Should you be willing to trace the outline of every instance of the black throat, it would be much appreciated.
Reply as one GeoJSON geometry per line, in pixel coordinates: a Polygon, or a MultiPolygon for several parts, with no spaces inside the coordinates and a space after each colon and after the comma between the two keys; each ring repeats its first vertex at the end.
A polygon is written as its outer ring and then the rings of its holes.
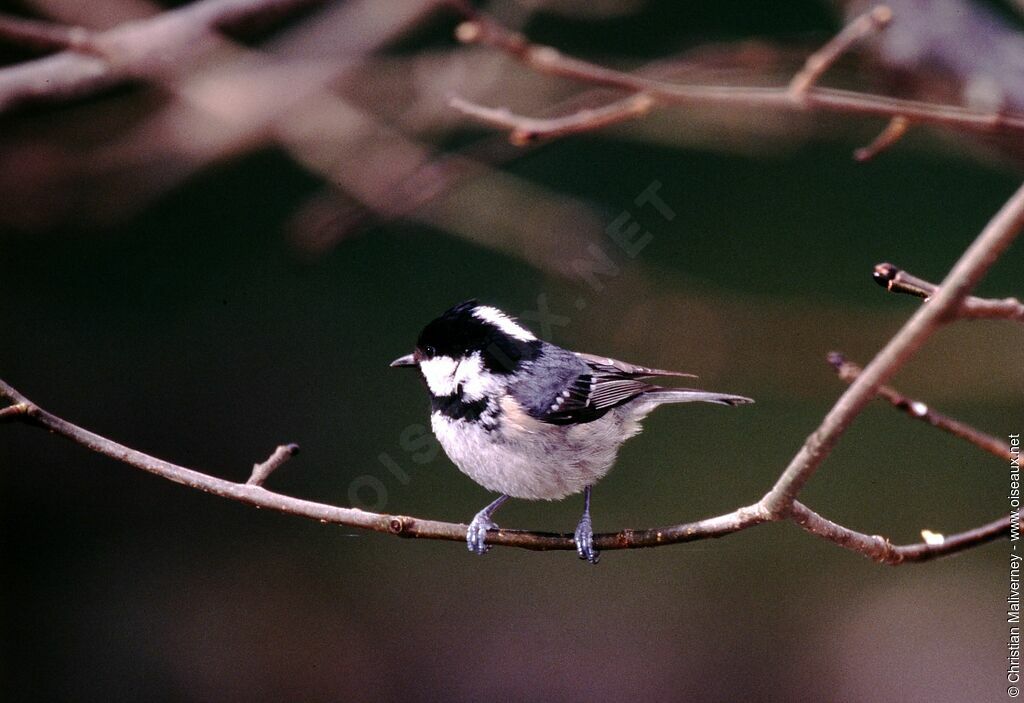
{"type": "Polygon", "coordinates": [[[459,393],[442,396],[431,395],[431,411],[438,412],[451,419],[477,421],[481,418],[487,408],[487,397],[476,400],[468,401],[459,393]]]}

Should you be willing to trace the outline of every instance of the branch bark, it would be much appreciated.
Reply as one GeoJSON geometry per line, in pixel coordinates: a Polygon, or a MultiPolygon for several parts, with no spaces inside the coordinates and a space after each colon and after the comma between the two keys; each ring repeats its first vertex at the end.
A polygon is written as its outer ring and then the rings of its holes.
{"type": "MultiPolygon", "coordinates": [[[[358,509],[333,506],[284,495],[263,489],[258,480],[240,483],[219,478],[151,456],[86,430],[41,408],[4,381],[0,380],[0,396],[12,402],[0,415],[0,419],[31,424],[68,439],[90,450],[168,480],[211,494],[250,505],[328,523],[359,528],[406,537],[460,541],[466,538],[467,525],[397,515],[374,513],[358,509]]],[[[596,535],[595,542],[600,549],[608,550],[658,546],[723,536],[766,521],[766,517],[753,505],[727,514],[690,523],[596,535]]],[[[520,547],[533,550],[574,550],[573,535],[500,529],[488,534],[488,544],[520,547]]],[[[267,463],[279,464],[295,453],[295,445],[281,445],[267,461],[254,467],[253,476],[263,476],[267,463]]]]}
{"type": "Polygon", "coordinates": [[[594,130],[644,114],[655,107],[672,106],[683,107],[706,106],[883,117],[900,126],[887,130],[883,141],[862,154],[869,156],[890,145],[913,123],[927,124],[948,129],[986,134],[1024,134],[1024,115],[1001,112],[984,113],[959,107],[845,90],[816,87],[815,83],[833,62],[858,39],[885,26],[891,14],[886,6],[878,6],[855,21],[824,47],[809,58],[805,66],[785,88],[733,87],[678,84],[655,80],[605,67],[566,55],[551,47],[532,44],[523,36],[482,15],[460,25],[456,32],[457,38],[465,43],[476,43],[502,50],[536,71],[594,85],[615,88],[644,97],[652,103],[642,111],[625,112],[621,101],[604,106],[552,118],[535,118],[514,114],[510,110],[490,108],[459,97],[451,106],[476,120],[515,135],[529,134],[534,141],[594,130]],[[616,113],[621,118],[611,121],[598,119],[606,113],[616,113]]]}
{"type": "MultiPolygon", "coordinates": [[[[247,483],[229,481],[157,458],[86,430],[41,408],[4,381],[0,380],[0,397],[13,403],[0,411],[0,421],[19,421],[45,429],[100,454],[155,475],[207,493],[257,507],[332,524],[354,527],[403,537],[455,541],[465,541],[467,526],[463,524],[372,512],[324,504],[268,491],[261,486],[271,472],[297,453],[299,448],[293,444],[279,446],[265,462],[255,465],[247,483]]],[[[828,521],[799,503],[786,515],[769,512],[761,501],[725,514],[693,522],[653,528],[631,529],[595,535],[595,544],[601,551],[664,546],[721,537],[765,523],[790,519],[803,529],[877,561],[894,565],[907,561],[921,561],[948,554],[998,538],[1009,531],[1009,519],[950,537],[942,545],[918,544],[894,547],[885,538],[865,535],[828,521]]],[[[572,534],[499,529],[488,532],[487,544],[518,547],[538,551],[576,549],[572,534]]]]}

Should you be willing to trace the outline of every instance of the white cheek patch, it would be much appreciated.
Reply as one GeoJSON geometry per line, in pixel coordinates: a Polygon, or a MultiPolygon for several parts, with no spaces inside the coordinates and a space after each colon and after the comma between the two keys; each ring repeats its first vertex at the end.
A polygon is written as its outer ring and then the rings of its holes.
{"type": "Polygon", "coordinates": [[[473,316],[480,320],[490,323],[506,334],[521,341],[532,341],[537,338],[529,331],[524,328],[503,312],[491,306],[478,306],[473,309],[473,316]]]}
{"type": "Polygon", "coordinates": [[[430,359],[422,360],[419,365],[422,373],[432,394],[436,396],[445,396],[454,394],[459,381],[455,377],[455,373],[459,366],[458,360],[445,356],[438,356],[430,359]]]}
{"type": "Polygon", "coordinates": [[[466,400],[478,400],[495,394],[499,389],[500,384],[494,374],[484,369],[480,353],[475,353],[459,363],[456,375],[457,383],[462,386],[463,395],[466,400]]]}

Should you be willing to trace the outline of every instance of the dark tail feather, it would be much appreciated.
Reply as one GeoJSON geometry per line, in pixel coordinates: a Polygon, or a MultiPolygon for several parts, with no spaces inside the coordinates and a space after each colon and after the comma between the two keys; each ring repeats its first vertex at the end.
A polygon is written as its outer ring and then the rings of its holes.
{"type": "Polygon", "coordinates": [[[689,389],[670,389],[666,388],[648,392],[647,396],[662,402],[706,402],[732,406],[744,405],[754,403],[753,399],[742,396],[689,389]]]}

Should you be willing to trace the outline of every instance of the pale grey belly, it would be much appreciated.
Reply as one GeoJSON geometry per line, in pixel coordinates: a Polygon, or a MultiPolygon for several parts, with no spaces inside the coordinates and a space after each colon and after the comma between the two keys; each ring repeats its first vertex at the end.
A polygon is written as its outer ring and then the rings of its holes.
{"type": "Polygon", "coordinates": [[[591,423],[564,426],[540,424],[536,429],[528,430],[506,426],[487,431],[478,424],[449,418],[436,412],[431,417],[434,432],[448,456],[462,472],[489,490],[524,499],[556,500],[580,492],[607,474],[615,460],[618,448],[625,439],[639,432],[639,424],[614,411],[591,423]]]}

